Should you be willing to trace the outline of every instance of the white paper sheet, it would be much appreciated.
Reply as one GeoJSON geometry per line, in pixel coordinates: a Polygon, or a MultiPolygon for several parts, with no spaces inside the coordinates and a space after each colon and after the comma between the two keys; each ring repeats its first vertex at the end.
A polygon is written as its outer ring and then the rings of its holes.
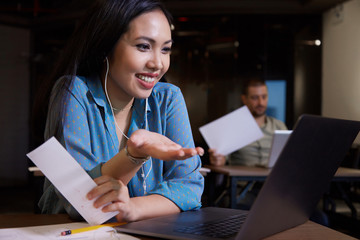
{"type": "Polygon", "coordinates": [[[96,187],[96,183],[56,139],[53,137],[50,139],[27,155],[34,163],[72,205],[90,225],[99,225],[116,215],[118,212],[105,213],[101,211],[101,208],[96,208],[92,205],[95,200],[88,200],[85,195],[92,189],[96,187]]]}
{"type": "Polygon", "coordinates": [[[82,222],[76,222],[72,223],[50,225],[30,227],[14,228],[0,229],[0,239],[3,240],[71,240],[79,239],[83,240],[87,239],[92,240],[98,239],[105,240],[110,239],[133,240],[138,240],[140,239],[129,235],[121,233],[116,233],[114,229],[110,227],[103,227],[96,230],[88,231],[65,236],[61,236],[60,233],[68,230],[81,228],[88,227],[89,224],[82,222]]]}
{"type": "Polygon", "coordinates": [[[263,137],[263,134],[261,130],[247,107],[244,106],[234,111],[199,128],[200,132],[204,138],[209,147],[216,149],[219,154],[225,155],[229,154],[259,139],[263,137]]]}

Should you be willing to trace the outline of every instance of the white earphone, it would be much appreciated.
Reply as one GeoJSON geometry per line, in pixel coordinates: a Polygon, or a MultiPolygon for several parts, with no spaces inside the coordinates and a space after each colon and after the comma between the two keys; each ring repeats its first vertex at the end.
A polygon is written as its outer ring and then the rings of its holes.
{"type": "MultiPolygon", "coordinates": [[[[124,137],[128,140],[129,138],[122,130],[118,125],[116,121],[112,105],[110,99],[108,95],[107,88],[107,79],[109,71],[109,62],[107,57],[105,57],[107,66],[105,77],[105,81],[104,86],[105,90],[105,94],[109,103],[112,113],[116,127],[118,128],[124,137]]],[[[150,173],[152,169],[152,158],[150,157],[151,158],[147,161],[150,161],[150,167],[148,172],[145,176],[144,167],[144,163],[141,167],[142,172],[141,176],[143,179],[143,184],[144,194],[146,194],[147,193],[146,188],[146,180],[150,173]]],[[[145,109],[144,113],[145,121],[145,129],[149,128],[148,127],[147,114],[148,98],[146,98],[145,103],[145,109]]]]}

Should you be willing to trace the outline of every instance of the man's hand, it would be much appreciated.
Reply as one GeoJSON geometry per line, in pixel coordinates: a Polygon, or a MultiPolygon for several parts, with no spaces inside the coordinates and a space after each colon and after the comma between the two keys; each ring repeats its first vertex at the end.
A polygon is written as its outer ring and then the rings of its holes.
{"type": "Polygon", "coordinates": [[[217,153],[216,150],[217,149],[211,149],[211,148],[207,151],[209,152],[210,164],[216,166],[221,166],[225,165],[226,161],[226,160],[225,156],[217,153]]]}

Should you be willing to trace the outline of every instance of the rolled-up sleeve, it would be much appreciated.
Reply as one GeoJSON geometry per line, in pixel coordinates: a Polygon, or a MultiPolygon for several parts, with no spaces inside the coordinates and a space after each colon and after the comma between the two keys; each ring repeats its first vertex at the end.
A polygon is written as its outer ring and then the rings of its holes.
{"type": "MultiPolygon", "coordinates": [[[[185,160],[168,161],[164,162],[163,175],[163,181],[158,184],[150,193],[163,195],[174,202],[182,211],[193,210],[201,207],[201,198],[204,186],[204,181],[203,177],[199,171],[201,167],[201,162],[200,157],[197,155],[185,160]]],[[[185,101],[179,88],[175,87],[166,97],[166,114],[163,114],[165,123],[164,131],[164,135],[185,148],[193,148],[194,145],[191,128],[185,101]]]]}

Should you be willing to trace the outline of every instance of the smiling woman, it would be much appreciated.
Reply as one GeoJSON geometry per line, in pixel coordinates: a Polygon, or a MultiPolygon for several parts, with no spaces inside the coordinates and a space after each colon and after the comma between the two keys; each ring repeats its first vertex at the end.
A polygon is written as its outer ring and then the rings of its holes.
{"type": "Polygon", "coordinates": [[[169,68],[170,60],[171,42],[171,32],[169,24],[165,16],[161,10],[155,10],[141,15],[129,24],[129,29],[119,40],[109,58],[110,67],[109,76],[109,91],[113,92],[112,96],[116,96],[116,102],[115,106],[122,107],[124,101],[127,104],[132,97],[145,98],[149,96],[154,86],[169,68]],[[116,93],[121,91],[121,95],[116,93]]]}
{"type": "MultiPolygon", "coordinates": [[[[54,73],[49,107],[45,135],[45,139],[55,136],[95,181],[99,185],[88,193],[88,199],[97,199],[94,203],[95,207],[100,208],[105,212],[118,211],[117,221],[134,221],[176,212],[200,208],[204,181],[199,171],[201,164],[199,156],[203,154],[203,149],[194,145],[185,102],[180,89],[172,84],[159,82],[169,68],[172,40],[170,27],[172,18],[159,1],[153,0],[99,0],[90,8],[64,53],[54,73]]],[[[39,205],[43,213],[55,213],[66,212],[74,218],[80,217],[76,211],[58,192],[50,182],[46,180],[43,195],[40,200],[39,205]]]]}

